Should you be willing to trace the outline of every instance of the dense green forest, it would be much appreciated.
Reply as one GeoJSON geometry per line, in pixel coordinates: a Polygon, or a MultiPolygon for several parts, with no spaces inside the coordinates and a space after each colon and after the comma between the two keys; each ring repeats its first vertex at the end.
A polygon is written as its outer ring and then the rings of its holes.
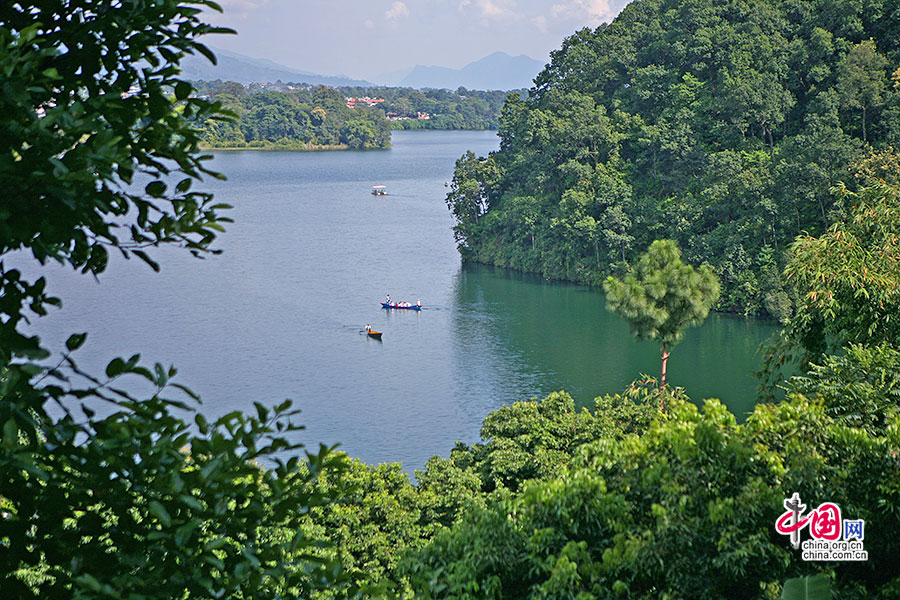
{"type": "MultiPolygon", "coordinates": [[[[62,302],[49,294],[46,280],[0,263],[0,591],[4,599],[412,598],[776,600],[788,579],[817,573],[832,591],[796,597],[895,600],[900,593],[900,161],[886,146],[895,136],[898,9],[877,0],[732,1],[638,0],[610,25],[568,39],[530,99],[506,104],[500,153],[460,159],[450,200],[460,219],[457,235],[471,259],[540,257],[561,276],[633,261],[611,305],[627,319],[652,329],[664,348],[684,325],[700,320],[719,291],[710,267],[692,267],[707,258],[722,279],[726,306],[767,306],[766,293],[793,295],[790,319],[765,360],[771,376],[783,362],[802,356],[799,373],[780,383],[785,399],[760,403],[742,423],[714,398],[693,404],[685,391],[646,378],[579,411],[565,392],[504,406],[485,417],[479,443],[458,443],[447,458],[433,457],[412,483],[399,464],[370,466],[323,447],[303,455],[291,436],[299,427],[289,402],[207,420],[197,410],[197,395],[176,381],[174,367],[143,365],[139,355],[111,360],[102,374],[84,372],[75,360],[87,334],[69,336],[62,355],[52,356],[29,325],[62,302]],[[865,561],[807,561],[774,526],[794,492],[809,506],[837,503],[845,519],[864,520],[865,561]],[[731,243],[746,254],[745,264],[726,252],[731,243]],[[642,293],[646,301],[632,307],[623,298],[642,293]],[[636,56],[659,61],[634,67],[636,56]]],[[[193,189],[204,177],[215,177],[201,148],[205,123],[223,116],[221,104],[196,97],[175,66],[186,53],[210,53],[197,38],[221,31],[201,21],[206,1],[136,0],[87,11],[78,3],[52,1],[31,5],[0,3],[0,139],[0,257],[56,263],[102,279],[112,250],[159,269],[152,253],[160,245],[208,256],[228,219],[211,194],[193,189]]]]}
{"type": "Polygon", "coordinates": [[[358,149],[383,148],[390,145],[390,129],[383,115],[369,110],[347,108],[344,96],[335,89],[324,86],[293,92],[270,92],[250,93],[240,84],[232,82],[220,82],[207,92],[208,96],[234,115],[230,120],[212,118],[204,122],[201,138],[205,146],[216,148],[237,148],[248,147],[312,149],[321,148],[347,148],[358,149]]]}
{"type": "Polygon", "coordinates": [[[463,258],[592,284],[623,268],[655,238],[676,239],[690,262],[712,264],[723,284],[719,310],[790,317],[793,293],[781,274],[787,247],[798,233],[819,234],[848,209],[832,188],[841,181],[853,187],[852,166],[873,151],[900,144],[900,6],[884,0],[642,0],[630,3],[614,21],[593,31],[583,29],[565,40],[525,101],[511,99],[503,109],[500,129],[501,149],[487,157],[463,156],[459,161],[448,202],[458,221],[457,237],[463,258]]]}
{"type": "Polygon", "coordinates": [[[201,81],[192,83],[199,94],[218,102],[236,116],[232,121],[213,119],[206,121],[202,137],[205,146],[216,148],[264,147],[291,148],[341,147],[359,149],[387,147],[390,142],[390,129],[475,129],[496,129],[499,124],[499,116],[508,92],[466,90],[460,87],[456,92],[441,90],[419,91],[407,88],[370,88],[310,86],[295,84],[250,85],[246,87],[235,82],[201,81]],[[372,106],[360,105],[348,109],[345,98],[377,97],[383,101],[372,106]]]}
{"type": "Polygon", "coordinates": [[[405,88],[378,87],[374,88],[358,88],[340,87],[339,91],[349,97],[359,97],[363,96],[383,98],[385,102],[378,105],[386,114],[391,113],[396,115],[414,117],[409,119],[391,121],[391,128],[396,129],[476,130],[495,129],[499,128],[499,117],[507,97],[511,93],[521,96],[527,95],[524,90],[516,92],[471,90],[461,87],[454,91],[430,89],[420,90],[405,88]],[[430,119],[416,119],[417,113],[428,113],[430,119]]]}

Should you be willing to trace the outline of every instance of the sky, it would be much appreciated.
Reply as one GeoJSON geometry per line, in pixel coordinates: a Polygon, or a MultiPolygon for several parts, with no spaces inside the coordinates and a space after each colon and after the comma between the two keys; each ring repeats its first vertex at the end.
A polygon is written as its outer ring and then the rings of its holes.
{"type": "Polygon", "coordinates": [[[594,27],[615,17],[629,0],[219,0],[225,14],[209,14],[207,21],[236,29],[238,36],[215,35],[205,40],[209,45],[258,58],[266,58],[293,68],[328,75],[344,75],[370,80],[381,74],[405,70],[418,64],[459,68],[499,50],[514,56],[524,54],[547,63],[551,50],[558,48],[565,37],[584,27],[594,27]]]}

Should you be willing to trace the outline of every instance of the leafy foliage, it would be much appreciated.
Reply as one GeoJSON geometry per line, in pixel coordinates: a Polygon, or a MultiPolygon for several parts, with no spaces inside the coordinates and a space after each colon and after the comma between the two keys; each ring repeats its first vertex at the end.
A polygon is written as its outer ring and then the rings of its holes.
{"type": "Polygon", "coordinates": [[[239,84],[226,82],[211,90],[211,97],[219,102],[236,116],[235,120],[223,122],[212,118],[203,124],[202,142],[205,146],[233,148],[253,147],[309,149],[337,147],[356,149],[383,148],[390,144],[389,126],[383,115],[371,110],[347,108],[342,94],[335,89],[319,86],[313,89],[281,92],[273,91],[250,94],[239,84]]]}
{"type": "Polygon", "coordinates": [[[828,579],[823,575],[820,574],[815,576],[810,576],[799,578],[795,578],[787,580],[779,600],[831,600],[832,596],[828,579]]]}
{"type": "Polygon", "coordinates": [[[900,405],[900,352],[892,346],[883,343],[876,346],[850,345],[845,354],[825,356],[822,364],[811,364],[807,374],[793,376],[785,383],[788,391],[822,399],[829,414],[849,426],[865,430],[871,433],[884,429],[891,415],[900,405]]]}
{"type": "Polygon", "coordinates": [[[429,518],[427,508],[433,499],[424,496],[411,484],[407,475],[398,463],[369,466],[355,459],[349,462],[346,469],[333,471],[315,479],[303,479],[298,497],[330,498],[334,500],[311,509],[304,520],[304,528],[317,538],[330,540],[334,545],[323,554],[335,563],[340,560],[346,574],[347,585],[333,585],[319,593],[320,597],[338,597],[351,594],[357,587],[369,594],[376,593],[385,581],[396,577],[396,569],[402,552],[421,547],[439,525],[429,518]]]}
{"type": "Polygon", "coordinates": [[[900,188],[877,177],[885,166],[889,167],[894,159],[883,155],[862,163],[860,168],[867,185],[854,192],[843,186],[839,188],[848,212],[846,219],[835,223],[819,237],[800,235],[791,247],[785,275],[795,285],[799,296],[797,312],[781,335],[765,348],[762,376],[769,387],[777,381],[782,367],[799,364],[805,366],[812,362],[820,362],[825,354],[838,352],[850,344],[888,344],[896,348],[900,342],[900,268],[898,248],[898,222],[900,206],[900,188]]]}
{"type": "Polygon", "coordinates": [[[507,96],[506,92],[475,91],[461,88],[454,93],[444,90],[419,91],[405,88],[369,88],[309,86],[301,84],[250,85],[246,88],[235,82],[193,82],[201,93],[223,104],[237,118],[233,120],[209,119],[203,124],[202,141],[205,146],[233,148],[254,147],[301,149],[344,147],[356,149],[387,147],[390,143],[390,129],[488,129],[497,127],[500,109],[507,96]],[[364,97],[382,97],[382,102],[373,107],[359,105],[353,109],[346,106],[345,97],[364,97]],[[419,113],[425,113],[430,118],[418,119],[419,113]]]}
{"type": "MultiPolygon", "coordinates": [[[[65,409],[65,417],[54,422],[43,415],[28,427],[12,417],[4,422],[1,484],[7,516],[0,520],[2,588],[9,598],[121,597],[135,598],[210,597],[239,594],[249,598],[278,598],[291,589],[303,594],[334,583],[341,564],[332,560],[302,558],[323,540],[302,534],[302,515],[332,497],[303,492],[286,483],[300,479],[311,483],[322,471],[342,469],[343,461],[323,446],[317,454],[308,454],[303,475],[297,473],[298,458],[285,461],[280,457],[301,447],[282,436],[300,428],[291,422],[290,400],[270,410],[256,403],[257,417],[232,412],[210,423],[197,413],[195,427],[179,417],[189,405],[166,394],[175,371],[158,366],[152,371],[139,366],[137,355],[126,361],[112,361],[109,380],[100,381],[80,371],[70,356],[63,361],[88,384],[63,390],[52,384],[36,390],[65,409]],[[151,398],[140,399],[114,388],[127,374],[145,379],[157,389],[151,398]],[[104,417],[95,416],[98,400],[115,409],[104,417]],[[74,399],[81,399],[81,417],[68,409],[74,399]],[[259,461],[267,461],[273,468],[261,468],[259,461]]],[[[4,414],[28,383],[3,384],[4,414]]],[[[45,374],[55,380],[72,380],[62,369],[52,369],[45,374]]]]}
{"type": "MultiPolygon", "coordinates": [[[[26,329],[30,317],[43,315],[61,300],[47,296],[44,278],[34,280],[0,263],[0,592],[4,598],[274,598],[303,595],[341,580],[340,564],[309,552],[326,543],[300,531],[302,513],[331,500],[329,496],[304,492],[290,482],[312,483],[325,471],[342,468],[344,461],[323,447],[317,453],[287,458],[300,448],[289,400],[270,410],[257,403],[254,417],[233,412],[209,423],[196,411],[197,395],[173,380],[175,368],[141,366],[139,355],[111,360],[101,378],[82,371],[71,355],[85,342],[86,334],[72,335],[56,363],[39,362],[50,355],[26,329]]],[[[0,151],[0,258],[20,250],[20,260],[55,261],[98,277],[106,268],[110,250],[137,257],[158,270],[150,251],[160,245],[180,246],[197,255],[210,253],[216,235],[227,221],[210,194],[191,190],[203,176],[218,176],[206,167],[197,122],[223,115],[220,105],[193,97],[191,85],[178,78],[178,60],[190,52],[215,58],[197,39],[204,34],[229,32],[204,24],[201,11],[222,9],[210,0],[141,0],[113,3],[90,0],[0,4],[0,139],[5,140],[0,151]]]]}
{"type": "MultiPolygon", "coordinates": [[[[460,159],[447,202],[458,218],[457,239],[468,258],[520,266],[586,281],[623,267],[634,247],[671,232],[691,261],[707,257],[723,275],[727,305],[778,306],[787,294],[778,278],[779,250],[803,226],[811,233],[795,244],[787,275],[800,286],[801,304],[785,339],[808,351],[813,334],[825,337],[821,357],[807,372],[788,381],[786,402],[759,405],[742,425],[715,399],[697,409],[682,393],[646,380],[580,411],[565,393],[503,407],[485,418],[481,444],[458,444],[447,459],[434,457],[413,486],[397,464],[370,467],[323,448],[300,459],[290,403],[206,422],[171,368],[141,366],[139,355],[111,360],[102,378],[81,371],[73,357],[86,335],[72,335],[56,364],[24,325],[60,302],[45,293],[45,281],[0,269],[0,591],[11,598],[265,598],[382,595],[431,598],[777,598],[784,580],[821,570],[802,561],[772,526],[788,495],[838,503],[848,516],[865,519],[868,562],[822,564],[840,598],[890,600],[900,595],[895,565],[900,546],[900,419],[896,383],[894,159],[886,152],[859,164],[866,185],[834,198],[824,194],[863,145],[893,141],[900,121],[897,74],[887,75],[898,51],[897,12],[886,2],[732,2],[645,0],[631,4],[613,24],[568,38],[527,101],[513,96],[504,107],[501,151],[484,160],[469,154],[460,159]],[[653,404],[661,397],[670,408],[663,414],[653,404]],[[846,345],[872,337],[879,345],[846,345]]],[[[208,1],[144,0],[113,5],[83,0],[0,6],[0,106],[4,107],[0,257],[19,249],[100,276],[111,248],[157,266],[148,249],[166,243],[206,254],[225,220],[209,195],[190,191],[204,169],[198,123],[229,128],[224,106],[242,107],[248,99],[233,86],[214,104],[195,98],[177,75],[177,60],[186,52],[208,53],[196,36],[214,31],[198,19],[208,1]],[[138,177],[149,179],[142,192],[132,186],[138,177]]],[[[335,123],[336,93],[317,87],[307,112],[293,98],[259,96],[253,117],[284,139],[310,127],[362,140],[367,123],[335,123]]],[[[708,272],[683,269],[673,245],[663,243],[636,268],[652,281],[642,298],[666,299],[669,278],[714,290],[708,272]]],[[[666,301],[647,329],[672,344],[685,324],[709,309],[690,293],[690,302],[666,301]]]]}
{"type": "Polygon", "coordinates": [[[503,105],[510,92],[471,90],[461,87],[454,91],[433,89],[418,90],[407,88],[385,87],[375,88],[337,88],[342,94],[352,97],[365,96],[383,98],[385,102],[378,104],[378,109],[399,119],[390,121],[391,129],[468,130],[498,129],[499,124],[499,116],[503,105]],[[417,119],[418,113],[428,113],[429,119],[417,119]]]}
{"type": "Polygon", "coordinates": [[[469,151],[463,156],[457,160],[453,178],[450,184],[450,191],[447,196],[446,203],[456,219],[457,224],[454,228],[454,236],[461,251],[468,246],[469,231],[478,224],[479,220],[489,209],[490,192],[497,176],[497,171],[492,159],[477,158],[473,152],[469,151]]]}
{"type": "MultiPolygon", "coordinates": [[[[847,342],[900,342],[900,323],[897,315],[900,308],[900,225],[900,189],[883,184],[863,188],[858,194],[842,188],[844,200],[852,209],[848,219],[834,224],[821,237],[799,236],[792,246],[790,258],[785,271],[788,278],[794,280],[802,294],[800,308],[793,328],[804,341],[815,337],[824,342],[829,337],[838,347],[847,342]]],[[[806,349],[812,351],[816,348],[807,342],[806,349]]]]}
{"type": "MultiPolygon", "coordinates": [[[[656,412],[656,381],[644,379],[625,394],[598,398],[593,411],[577,410],[569,396],[557,392],[540,401],[521,402],[496,410],[485,419],[482,444],[456,446],[449,459],[433,458],[418,476],[417,495],[426,505],[441,495],[442,503],[412,514],[437,527],[411,545],[389,577],[403,583],[404,594],[427,598],[633,598],[684,597],[705,599],[746,598],[775,600],[781,593],[790,598],[798,576],[821,583],[823,572],[838,598],[895,598],[900,582],[891,566],[898,549],[900,498],[900,407],[896,394],[897,351],[886,344],[876,347],[852,346],[846,355],[828,357],[826,363],[788,381],[788,400],[777,404],[760,404],[742,425],[717,400],[707,400],[700,411],[678,389],[667,400],[668,412],[656,412]],[[846,517],[866,520],[867,562],[808,563],[773,529],[784,499],[795,491],[811,501],[838,503],[846,517]]],[[[393,548],[383,548],[385,555],[395,556],[393,548]]]]}
{"type": "Polygon", "coordinates": [[[500,149],[489,157],[497,171],[480,186],[490,190],[487,213],[475,223],[458,220],[465,233],[463,258],[595,285],[611,274],[624,272],[637,253],[656,239],[672,239],[680,245],[689,263],[709,263],[721,278],[722,292],[717,308],[749,314],[770,314],[783,321],[791,316],[791,285],[778,275],[785,263],[784,251],[797,234],[820,235],[841,216],[842,200],[830,191],[870,149],[898,145],[900,90],[898,75],[900,14],[890,2],[743,0],[642,0],[628,4],[611,23],[572,34],[555,52],[526,99],[510,98],[501,114],[500,149]]]}
{"type": "Polygon", "coordinates": [[[605,437],[581,445],[566,468],[551,477],[526,482],[518,494],[495,493],[484,510],[467,513],[448,531],[441,532],[404,564],[417,595],[428,598],[649,598],[653,597],[728,598],[776,598],[785,579],[809,571],[809,565],[773,529],[783,501],[793,490],[808,498],[828,498],[840,504],[845,514],[857,515],[886,529],[866,537],[866,547],[872,549],[868,563],[835,563],[827,566],[836,575],[836,591],[849,598],[890,597],[898,582],[889,567],[899,524],[894,513],[900,504],[897,485],[897,412],[890,414],[889,425],[868,435],[828,417],[822,405],[798,395],[779,405],[760,405],[743,426],[717,401],[707,401],[702,411],[684,400],[671,399],[668,418],[655,419],[645,432],[617,438],[605,437]]]}
{"type": "MultiPolygon", "coordinates": [[[[656,413],[656,384],[651,379],[634,385],[626,394],[597,398],[595,411],[576,410],[572,397],[559,391],[540,401],[519,402],[494,411],[486,419],[482,430],[483,444],[457,444],[447,459],[432,456],[424,470],[416,472],[417,485],[412,485],[398,464],[369,466],[354,460],[345,472],[322,476],[314,483],[302,485],[303,492],[331,497],[340,490],[345,496],[310,511],[303,530],[332,542],[334,548],[319,554],[323,559],[340,557],[352,582],[370,596],[402,597],[415,593],[410,587],[411,572],[403,557],[446,535],[446,529],[461,527],[469,517],[491,520],[485,509],[495,498],[508,498],[529,481],[550,479],[562,472],[582,445],[605,436],[615,439],[646,430],[656,413]]],[[[341,596],[353,587],[339,585],[319,594],[323,597],[341,596]]],[[[681,390],[671,390],[672,397],[684,398],[681,390]]],[[[478,587],[484,582],[466,583],[478,587]]]]}
{"type": "MultiPolygon", "coordinates": [[[[431,458],[424,473],[417,473],[422,489],[428,490],[437,484],[435,473],[454,468],[476,476],[479,483],[476,489],[483,493],[490,493],[498,489],[517,491],[527,480],[552,478],[564,469],[579,446],[602,437],[620,438],[627,434],[639,433],[645,430],[657,412],[650,400],[656,400],[657,390],[651,388],[656,381],[649,379],[635,384],[624,394],[608,395],[595,399],[594,411],[576,410],[574,399],[566,392],[554,392],[541,401],[518,402],[495,410],[485,418],[481,432],[483,443],[470,445],[460,443],[451,451],[449,459],[431,458]]],[[[683,391],[666,389],[665,393],[668,398],[683,398],[683,391]]],[[[457,504],[456,518],[460,515],[466,504],[457,504]]]]}

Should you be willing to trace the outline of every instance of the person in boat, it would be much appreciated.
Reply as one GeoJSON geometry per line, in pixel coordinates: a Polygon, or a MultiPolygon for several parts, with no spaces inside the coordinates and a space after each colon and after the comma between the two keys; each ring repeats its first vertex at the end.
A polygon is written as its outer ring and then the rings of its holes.
{"type": "Polygon", "coordinates": [[[368,333],[372,331],[370,324],[367,324],[365,328],[365,331],[368,333]]]}
{"type": "Polygon", "coordinates": [[[421,300],[419,299],[417,299],[416,305],[417,307],[421,307],[421,300]]]}
{"type": "Polygon", "coordinates": [[[387,294],[386,301],[386,303],[390,305],[391,303],[391,295],[389,294],[387,294]]]}

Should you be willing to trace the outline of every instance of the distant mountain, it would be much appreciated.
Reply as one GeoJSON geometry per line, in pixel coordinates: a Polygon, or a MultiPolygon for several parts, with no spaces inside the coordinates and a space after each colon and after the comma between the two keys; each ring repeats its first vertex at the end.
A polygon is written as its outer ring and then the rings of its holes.
{"type": "MultiPolygon", "coordinates": [[[[460,69],[451,69],[446,67],[418,65],[411,69],[383,74],[376,78],[378,85],[384,85],[417,88],[442,88],[454,90],[461,86],[471,89],[484,90],[507,90],[531,87],[534,79],[544,66],[541,62],[524,55],[514,57],[504,52],[496,52],[460,69]]],[[[204,56],[186,56],[181,62],[182,74],[186,79],[235,81],[246,84],[281,81],[333,86],[359,86],[370,87],[376,85],[368,81],[354,79],[341,75],[323,75],[291,68],[267,59],[260,59],[217,48],[212,48],[218,59],[218,65],[212,65],[204,56]]]]}
{"type": "Polygon", "coordinates": [[[259,59],[220,49],[212,48],[218,60],[218,65],[212,65],[206,58],[199,55],[185,57],[181,62],[182,74],[186,79],[199,80],[213,80],[234,81],[246,84],[254,82],[262,83],[275,81],[305,83],[316,85],[341,86],[372,86],[372,82],[352,79],[345,76],[335,76],[321,75],[291,68],[266,59],[259,59]]]}
{"type": "Polygon", "coordinates": [[[461,69],[451,69],[446,67],[417,65],[404,76],[399,77],[400,73],[385,74],[377,78],[381,84],[417,88],[444,88],[454,90],[461,86],[471,89],[486,90],[507,90],[532,87],[534,79],[544,66],[541,62],[524,55],[514,57],[504,52],[496,52],[484,58],[469,64],[461,69]]]}
{"type": "Polygon", "coordinates": [[[373,81],[380,85],[392,87],[396,87],[400,85],[401,81],[411,73],[412,69],[407,67],[406,69],[380,74],[373,78],[373,81]]]}

